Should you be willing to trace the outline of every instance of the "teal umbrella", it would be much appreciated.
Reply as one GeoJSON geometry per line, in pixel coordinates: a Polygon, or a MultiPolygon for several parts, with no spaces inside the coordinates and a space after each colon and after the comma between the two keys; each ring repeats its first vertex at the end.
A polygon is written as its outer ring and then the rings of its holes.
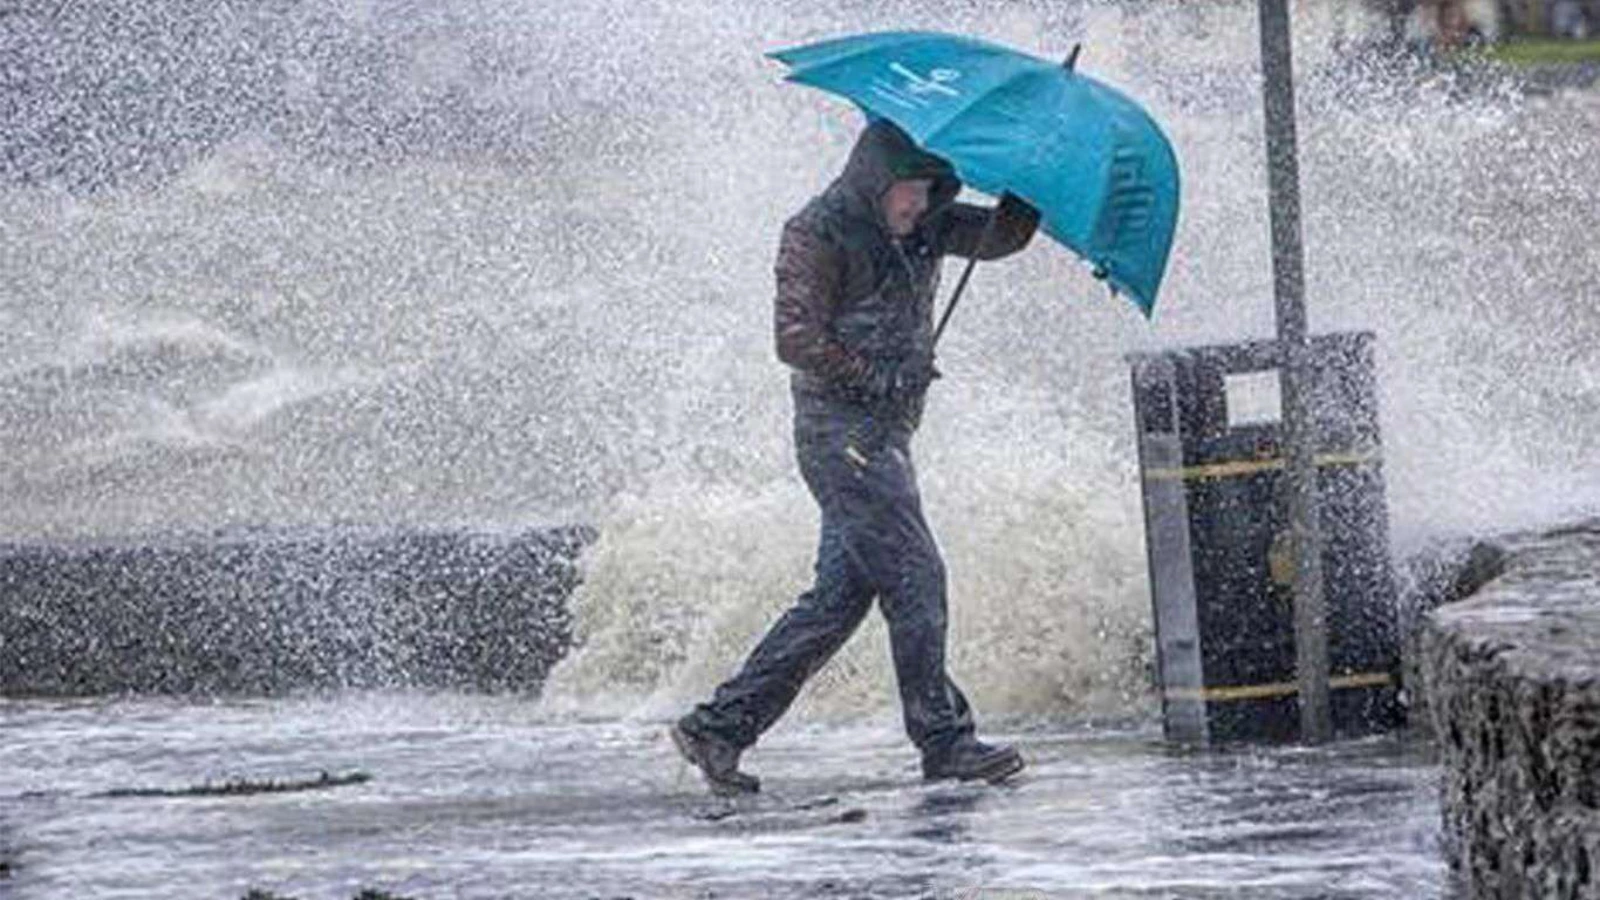
{"type": "Polygon", "coordinates": [[[949,161],[964,183],[993,196],[1013,192],[1040,210],[1044,232],[1089,261],[1115,292],[1125,293],[1148,316],[1152,313],[1169,254],[1179,206],[1179,171],[1172,147],[1151,117],[1123,93],[1072,69],[1077,53],[1063,65],[980,40],[931,32],[889,32],[846,37],[769,54],[791,68],[786,80],[822,89],[853,101],[871,118],[886,118],[908,133],[924,149],[949,161]]]}

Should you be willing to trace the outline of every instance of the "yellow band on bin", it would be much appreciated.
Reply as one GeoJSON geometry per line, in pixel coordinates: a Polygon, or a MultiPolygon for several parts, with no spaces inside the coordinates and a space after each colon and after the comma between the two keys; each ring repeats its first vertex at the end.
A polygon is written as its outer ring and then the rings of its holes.
{"type": "MultiPolygon", "coordinates": [[[[1216,702],[1269,699],[1294,695],[1298,693],[1298,684],[1290,682],[1268,684],[1199,688],[1173,688],[1164,692],[1167,698],[1173,700],[1216,702]]],[[[1331,677],[1329,681],[1330,689],[1339,690],[1390,686],[1394,680],[1390,672],[1362,673],[1331,677]]]]}
{"type": "MultiPolygon", "coordinates": [[[[1230,461],[1178,468],[1166,468],[1150,469],[1144,473],[1144,478],[1151,481],[1174,480],[1192,481],[1236,477],[1281,469],[1287,464],[1282,457],[1230,461]]],[[[1323,454],[1315,456],[1314,461],[1317,467],[1369,465],[1379,462],[1381,457],[1375,453],[1347,453],[1343,454],[1323,454]]]]}

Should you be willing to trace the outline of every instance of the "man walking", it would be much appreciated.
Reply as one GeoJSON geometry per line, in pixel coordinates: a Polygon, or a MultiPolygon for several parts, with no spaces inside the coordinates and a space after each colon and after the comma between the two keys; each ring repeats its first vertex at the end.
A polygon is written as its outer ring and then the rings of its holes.
{"type": "Polygon", "coordinates": [[[737,768],[740,754],[786,711],[807,679],[825,664],[854,632],[876,598],[886,619],[907,734],[921,752],[924,778],[1001,781],[1022,769],[1024,762],[1014,748],[977,741],[969,704],[946,672],[946,577],[941,554],[923,516],[909,445],[921,418],[927,388],[935,377],[932,317],[942,255],[950,254],[986,260],[1002,258],[1025,247],[1038,226],[1038,212],[1010,194],[993,210],[953,202],[961,186],[948,163],[919,149],[898,127],[880,119],[863,130],[839,179],[785,224],[777,260],[775,326],[778,357],[792,368],[796,450],[802,476],[821,509],[821,532],[813,586],[772,626],[736,675],[670,729],[677,748],[719,794],[758,792],[759,780],[737,768]]]}

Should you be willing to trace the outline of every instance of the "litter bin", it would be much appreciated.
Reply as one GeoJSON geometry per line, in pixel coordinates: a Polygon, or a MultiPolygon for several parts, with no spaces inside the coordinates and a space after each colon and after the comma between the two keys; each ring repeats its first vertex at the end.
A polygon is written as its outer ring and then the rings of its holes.
{"type": "MultiPolygon", "coordinates": [[[[1293,595],[1294,562],[1290,537],[1276,341],[1132,355],[1131,362],[1165,733],[1169,740],[1185,743],[1290,740],[1299,737],[1293,595]]],[[[1329,641],[1331,715],[1336,733],[1357,734],[1392,728],[1402,720],[1398,699],[1399,646],[1394,588],[1390,566],[1373,360],[1373,334],[1345,333],[1312,337],[1307,392],[1314,442],[1329,641]]]]}

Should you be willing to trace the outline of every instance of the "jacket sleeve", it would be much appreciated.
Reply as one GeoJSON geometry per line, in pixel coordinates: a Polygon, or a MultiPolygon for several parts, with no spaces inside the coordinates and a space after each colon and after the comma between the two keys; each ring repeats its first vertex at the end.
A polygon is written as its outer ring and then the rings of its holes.
{"type": "Polygon", "coordinates": [[[1029,243],[1039,224],[1039,213],[1034,207],[1014,195],[1006,193],[994,209],[995,221],[985,241],[983,236],[992,212],[988,208],[962,203],[955,203],[946,211],[942,225],[942,245],[946,253],[985,261],[1003,258],[1021,250],[1029,243]]]}
{"type": "Polygon", "coordinates": [[[799,222],[792,221],[784,227],[776,264],[775,334],[777,355],[786,364],[846,388],[863,388],[871,372],[868,360],[839,342],[828,326],[838,303],[843,277],[843,258],[827,240],[799,222]]]}

